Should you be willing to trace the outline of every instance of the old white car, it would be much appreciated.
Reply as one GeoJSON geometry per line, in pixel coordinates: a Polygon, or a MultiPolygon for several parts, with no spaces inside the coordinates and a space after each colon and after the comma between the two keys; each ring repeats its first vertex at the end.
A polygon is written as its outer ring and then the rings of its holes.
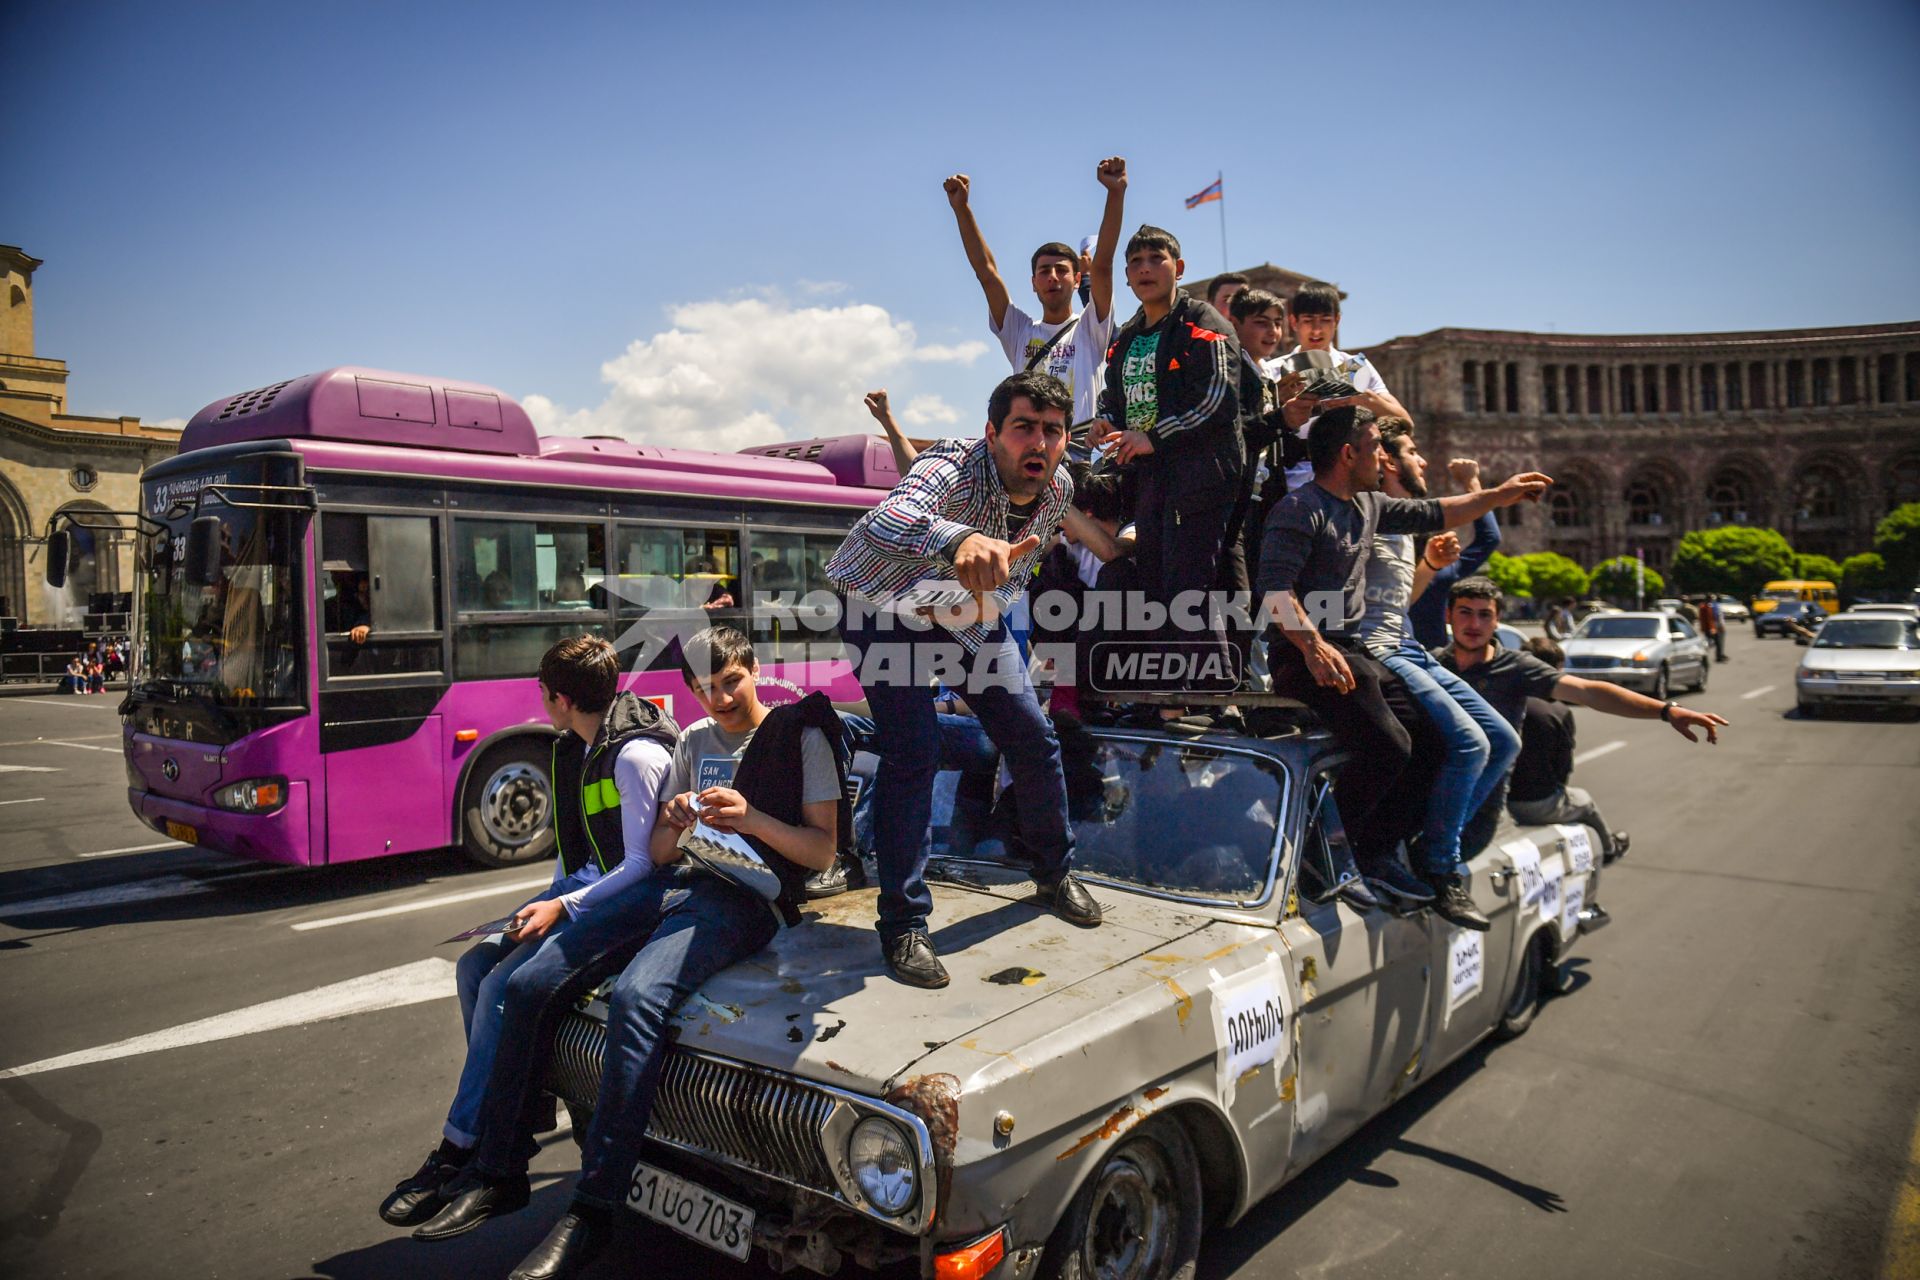
{"type": "Polygon", "coordinates": [[[1708,682],[1712,653],[1710,644],[1685,618],[1656,611],[1603,613],[1587,617],[1563,643],[1567,671],[1584,678],[1610,681],[1663,700],[1678,685],[1702,691],[1708,682]]]}
{"type": "Polygon", "coordinates": [[[1914,618],[1896,613],[1850,613],[1828,619],[1821,625],[1795,673],[1798,709],[1803,716],[1815,716],[1822,708],[1839,705],[1920,707],[1920,632],[1914,618]]]}
{"type": "MultiPolygon", "coordinates": [[[[682,1008],[629,1203],[637,1212],[740,1258],[761,1249],[775,1265],[831,1274],[847,1259],[868,1267],[914,1259],[922,1275],[966,1279],[1033,1276],[1046,1261],[1058,1275],[1155,1278],[1185,1274],[1206,1228],[1230,1223],[1486,1035],[1524,1032],[1579,934],[1602,925],[1595,846],[1585,827],[1503,829],[1471,866],[1471,895],[1493,922],[1490,933],[1463,932],[1425,911],[1405,917],[1354,909],[1339,895],[1344,835],[1333,786],[1344,761],[1321,731],[1295,728],[1266,737],[1099,730],[1068,770],[1081,869],[1107,910],[1101,928],[1076,930],[1034,905],[1031,882],[1004,862],[937,860],[933,936],[953,981],[934,993],[893,984],[880,967],[871,890],[823,900],[766,950],[711,980],[682,1008]],[[718,1238],[689,1224],[725,1222],[718,1238]]],[[[562,1026],[549,1081],[583,1125],[598,1095],[605,1007],[591,997],[562,1026]]]]}

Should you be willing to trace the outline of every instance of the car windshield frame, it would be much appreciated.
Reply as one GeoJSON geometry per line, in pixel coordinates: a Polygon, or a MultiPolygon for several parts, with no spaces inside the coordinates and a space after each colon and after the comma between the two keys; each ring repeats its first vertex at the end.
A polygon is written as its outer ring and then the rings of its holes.
{"type": "Polygon", "coordinates": [[[1814,648],[1896,650],[1909,650],[1920,648],[1920,635],[1913,621],[1890,615],[1876,617],[1832,618],[1824,624],[1812,642],[1814,648]],[[1862,632],[1888,637],[1895,643],[1881,641],[1864,642],[1847,637],[1862,632]]]}
{"type": "Polygon", "coordinates": [[[1621,640],[1644,641],[1665,639],[1666,623],[1665,618],[1612,614],[1595,614],[1582,621],[1577,631],[1568,639],[1575,640],[1621,640]],[[1630,624],[1633,630],[1624,629],[1623,624],[1630,624]],[[1601,634],[1603,630],[1612,633],[1601,634]]]}

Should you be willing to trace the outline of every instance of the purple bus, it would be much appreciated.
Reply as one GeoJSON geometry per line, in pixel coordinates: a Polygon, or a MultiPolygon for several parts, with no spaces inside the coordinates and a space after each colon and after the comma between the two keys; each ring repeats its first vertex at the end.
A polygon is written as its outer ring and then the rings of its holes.
{"type": "Polygon", "coordinates": [[[356,368],[336,368],[215,401],[188,423],[179,455],[149,469],[143,479],[135,658],[123,714],[129,802],[143,822],[186,843],[276,862],[315,866],[460,844],[476,862],[505,867],[552,853],[550,763],[554,743],[532,679],[543,651],[566,634],[601,634],[621,648],[625,686],[688,722],[702,715],[681,681],[673,639],[720,620],[752,635],[763,664],[762,696],[778,702],[821,687],[838,697],[859,697],[837,638],[822,569],[853,520],[898,479],[889,449],[877,436],[804,441],[734,455],[663,449],[612,438],[540,438],[519,404],[486,386],[356,368]]]}

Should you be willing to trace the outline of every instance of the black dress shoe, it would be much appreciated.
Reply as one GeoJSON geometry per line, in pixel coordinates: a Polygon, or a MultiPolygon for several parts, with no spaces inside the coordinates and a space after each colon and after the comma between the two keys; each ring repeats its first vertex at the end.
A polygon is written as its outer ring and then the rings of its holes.
{"type": "Polygon", "coordinates": [[[804,895],[807,900],[816,900],[838,895],[852,888],[864,887],[867,881],[865,870],[857,856],[844,852],[837,855],[834,862],[826,869],[813,873],[805,882],[804,895]]]}
{"type": "Polygon", "coordinates": [[[1368,885],[1364,878],[1354,877],[1343,882],[1336,891],[1338,897],[1344,900],[1354,909],[1359,911],[1380,910],[1383,905],[1380,899],[1368,885]]]}
{"type": "Polygon", "coordinates": [[[1424,906],[1433,901],[1435,894],[1425,882],[1399,863],[1398,858],[1385,858],[1372,865],[1363,867],[1365,874],[1378,886],[1382,886],[1402,900],[1424,906]]]}
{"type": "Polygon", "coordinates": [[[469,1152],[445,1142],[431,1152],[417,1172],[398,1184],[379,1209],[380,1217],[392,1226],[412,1226],[423,1222],[437,1212],[444,1203],[443,1191],[463,1169],[469,1152]]]}
{"type": "Polygon", "coordinates": [[[1463,928],[1483,932],[1490,930],[1490,920],[1480,912],[1467,892],[1461,879],[1458,875],[1435,876],[1432,882],[1437,894],[1430,908],[1443,918],[1463,928]]]}
{"type": "Polygon", "coordinates": [[[608,1234],[607,1224],[571,1210],[560,1219],[542,1242],[533,1249],[510,1274],[509,1280],[562,1280],[580,1275],[604,1248],[608,1234]]]}
{"type": "Polygon", "coordinates": [[[907,985],[929,989],[943,988],[949,984],[949,975],[939,960],[928,937],[924,932],[915,931],[900,936],[889,943],[883,941],[883,951],[886,968],[895,979],[907,985]]]}
{"type": "Polygon", "coordinates": [[[449,1202],[435,1216],[413,1233],[414,1240],[437,1241],[452,1238],[473,1230],[490,1218],[519,1210],[530,1202],[530,1184],[525,1174],[509,1178],[490,1178],[468,1168],[443,1191],[449,1202]]]}
{"type": "Polygon", "coordinates": [[[1080,927],[1094,927],[1102,922],[1102,909],[1083,884],[1070,872],[1051,884],[1036,881],[1037,897],[1063,919],[1080,927]]]}

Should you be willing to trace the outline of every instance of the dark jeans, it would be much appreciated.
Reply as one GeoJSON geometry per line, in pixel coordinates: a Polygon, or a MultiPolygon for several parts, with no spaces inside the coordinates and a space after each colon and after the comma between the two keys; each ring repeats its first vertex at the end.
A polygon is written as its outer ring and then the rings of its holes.
{"type": "Polygon", "coordinates": [[[557,1027],[576,1001],[611,974],[621,973],[609,1003],[608,1030],[599,1103],[584,1140],[580,1193],[620,1204],[664,1061],[665,1031],[672,1011],[713,974],[767,945],[778,925],[767,904],[748,892],[684,862],[656,869],[643,881],[596,905],[517,969],[506,984],[499,1041],[480,1111],[481,1138],[473,1163],[478,1172],[495,1177],[522,1175],[538,1147],[532,1140],[557,1027]]]}
{"type": "Polygon", "coordinates": [[[1446,742],[1438,727],[1426,716],[1401,679],[1354,641],[1329,638],[1341,651],[1354,675],[1355,689],[1345,695],[1316,683],[1300,651],[1284,637],[1275,637],[1268,653],[1274,693],[1306,703],[1318,716],[1339,745],[1352,754],[1336,782],[1335,797],[1357,861],[1365,872],[1394,857],[1397,844],[1421,831],[1430,794],[1446,752],[1446,742]]]}
{"type": "MultiPolygon", "coordinates": [[[[939,772],[959,772],[950,819],[947,852],[952,856],[967,857],[987,834],[1000,756],[977,719],[969,715],[941,713],[937,717],[940,734],[939,772]]],[[[876,786],[867,786],[852,814],[856,849],[869,853],[874,849],[876,786]]],[[[850,752],[878,753],[875,721],[866,716],[844,712],[839,714],[846,731],[850,752]]]]}
{"type": "MultiPolygon", "coordinates": [[[[1167,477],[1156,469],[1143,472],[1135,522],[1136,532],[1135,558],[1140,587],[1148,599],[1168,607],[1182,592],[1211,592],[1219,583],[1229,523],[1234,513],[1235,494],[1202,505],[1178,503],[1166,494],[1167,477]]],[[[1166,642],[1204,642],[1211,650],[1223,653],[1229,648],[1222,617],[1210,605],[1203,612],[1205,626],[1197,632],[1181,628],[1169,617],[1157,637],[1166,642]]],[[[1231,683],[1194,686],[1193,691],[1231,692],[1231,683]]]]}
{"type": "Polygon", "coordinates": [[[1710,635],[1715,649],[1716,661],[1722,663],[1727,662],[1725,642],[1726,629],[1724,625],[1710,635]]]}
{"type": "Polygon", "coordinates": [[[881,760],[874,783],[875,855],[880,884],[878,928],[884,942],[927,928],[933,899],[924,878],[928,858],[933,781],[942,757],[943,735],[932,685],[909,678],[935,646],[947,646],[947,656],[959,655],[968,680],[952,684],[972,708],[981,728],[1006,761],[1018,805],[1020,840],[1037,865],[1037,878],[1049,884],[1066,873],[1073,850],[1060,748],[1051,722],[1042,710],[1022,665],[992,655],[1011,646],[1001,629],[968,656],[957,639],[940,627],[915,630],[898,623],[890,627],[857,606],[843,611],[842,632],[851,648],[875,725],[872,748],[881,760]],[[882,678],[871,652],[891,654],[889,665],[899,678],[882,678]]]}

